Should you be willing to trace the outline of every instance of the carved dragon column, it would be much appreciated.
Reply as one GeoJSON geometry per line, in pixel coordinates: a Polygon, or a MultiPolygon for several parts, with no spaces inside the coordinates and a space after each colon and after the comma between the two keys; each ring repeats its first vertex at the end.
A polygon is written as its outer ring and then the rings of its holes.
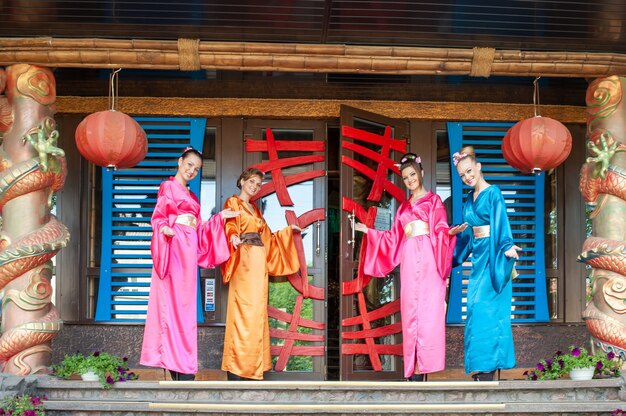
{"type": "Polygon", "coordinates": [[[596,345],[607,351],[613,351],[626,359],[626,104],[623,100],[623,94],[626,78],[614,76],[598,78],[589,85],[586,96],[587,112],[587,140],[588,158],[581,171],[580,182],[580,189],[589,207],[594,208],[590,216],[592,223],[592,235],[585,242],[579,259],[592,267],[591,275],[592,283],[592,299],[583,313],[583,317],[596,345]]]}
{"type": "Polygon", "coordinates": [[[0,97],[0,130],[3,139],[0,148],[0,214],[2,220],[0,230],[0,290],[5,291],[2,300],[2,321],[0,343],[0,361],[4,373],[24,375],[46,372],[51,360],[50,342],[62,327],[62,322],[52,301],[52,259],[61,248],[65,247],[69,239],[67,228],[58,222],[51,212],[55,192],[63,188],[66,172],[64,152],[56,146],[58,135],[53,117],[56,94],[54,77],[49,69],[19,63],[1,71],[1,92],[6,88],[6,95],[0,97]]]}

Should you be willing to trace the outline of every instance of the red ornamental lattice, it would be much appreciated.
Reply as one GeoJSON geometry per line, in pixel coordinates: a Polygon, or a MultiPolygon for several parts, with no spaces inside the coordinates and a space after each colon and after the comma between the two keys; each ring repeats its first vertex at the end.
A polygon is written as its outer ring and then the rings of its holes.
{"type": "Polygon", "coordinates": [[[395,165],[395,161],[389,156],[392,150],[404,153],[406,152],[406,141],[393,139],[391,135],[391,127],[387,125],[383,136],[361,130],[348,126],[342,126],[342,136],[368,143],[380,146],[380,152],[375,152],[361,145],[347,141],[342,141],[342,147],[366,157],[377,163],[378,166],[376,171],[349,157],[342,156],[342,163],[354,169],[374,181],[367,199],[373,201],[380,201],[384,189],[397,200],[401,202],[405,200],[405,192],[387,178],[389,170],[400,176],[399,168],[395,165]]]}
{"type": "Polygon", "coordinates": [[[268,128],[266,131],[266,141],[254,140],[246,140],[246,152],[268,152],[268,161],[254,165],[252,166],[264,172],[271,172],[272,181],[262,185],[261,190],[255,195],[254,200],[261,198],[275,192],[281,206],[293,206],[293,202],[290,197],[287,186],[313,179],[317,177],[322,177],[326,174],[324,170],[315,170],[308,172],[304,172],[292,175],[286,178],[283,174],[282,169],[289,167],[314,163],[324,161],[324,155],[300,156],[280,159],[278,155],[278,151],[298,151],[323,152],[326,144],[322,141],[281,141],[275,140],[272,130],[268,128]]]}
{"type": "MultiPolygon", "coordinates": [[[[268,305],[268,316],[288,324],[288,330],[271,328],[269,333],[272,338],[283,340],[283,345],[271,346],[271,354],[278,357],[274,371],[284,371],[290,357],[295,356],[324,356],[324,346],[298,346],[294,345],[296,341],[316,342],[324,342],[324,335],[302,333],[297,330],[302,327],[320,330],[325,330],[325,323],[301,318],[302,302],[307,298],[325,300],[325,289],[309,283],[303,242],[301,233],[294,233],[294,242],[300,263],[300,272],[288,276],[288,280],[295,289],[301,294],[297,296],[293,315],[268,305]]],[[[268,152],[269,161],[252,166],[266,172],[270,172],[273,181],[263,184],[254,201],[275,192],[281,206],[293,206],[293,202],[289,194],[288,186],[326,175],[324,170],[315,170],[284,176],[282,169],[290,167],[325,161],[323,155],[312,155],[284,158],[279,158],[278,151],[321,152],[325,151],[325,143],[321,141],[296,141],[276,140],[271,129],[267,128],[266,133],[266,140],[247,140],[246,145],[246,152],[268,152]]],[[[322,207],[305,212],[299,218],[293,210],[287,210],[285,214],[287,223],[297,225],[303,229],[316,222],[325,220],[325,211],[322,207]]]]}
{"type": "MultiPolygon", "coordinates": [[[[402,355],[402,344],[377,344],[374,339],[401,333],[401,322],[376,327],[373,322],[400,312],[400,298],[372,311],[368,311],[363,291],[373,277],[364,274],[363,263],[359,262],[356,278],[342,283],[342,296],[356,294],[358,303],[358,316],[342,319],[342,327],[360,326],[362,330],[350,331],[342,331],[343,340],[361,341],[357,343],[342,343],[342,355],[363,354],[369,356],[373,370],[382,371],[380,354],[397,355],[402,355]]],[[[342,142],[342,147],[359,154],[375,162],[378,166],[376,171],[353,159],[342,155],[342,163],[352,168],[361,174],[373,180],[373,184],[367,199],[371,201],[380,201],[383,190],[387,192],[398,201],[402,202],[406,199],[405,192],[387,178],[390,171],[397,175],[401,175],[399,169],[390,155],[391,151],[406,153],[406,142],[402,140],[394,140],[391,135],[391,127],[387,126],[383,136],[375,134],[347,126],[342,126],[342,136],[363,142],[380,146],[380,152],[376,152],[359,144],[346,141],[342,142]]],[[[374,226],[377,211],[376,207],[370,207],[367,211],[355,201],[343,196],[342,203],[342,209],[347,212],[353,213],[358,221],[364,223],[369,229],[374,226]]],[[[358,257],[363,259],[367,246],[367,239],[363,238],[358,257]]]]}
{"type": "Polygon", "coordinates": [[[284,371],[288,361],[292,355],[302,355],[305,350],[310,355],[322,355],[324,351],[324,346],[294,347],[295,340],[314,342],[324,342],[324,334],[309,334],[297,332],[299,326],[323,330],[325,324],[315,321],[301,319],[302,304],[304,299],[303,295],[298,295],[296,301],[293,314],[291,315],[270,306],[268,309],[268,315],[273,318],[287,322],[289,322],[289,330],[284,330],[272,328],[270,332],[271,337],[276,338],[283,339],[285,343],[281,346],[275,346],[271,348],[273,355],[278,355],[278,359],[275,366],[275,371],[284,371]],[[310,354],[315,351],[317,354],[310,354]]]}

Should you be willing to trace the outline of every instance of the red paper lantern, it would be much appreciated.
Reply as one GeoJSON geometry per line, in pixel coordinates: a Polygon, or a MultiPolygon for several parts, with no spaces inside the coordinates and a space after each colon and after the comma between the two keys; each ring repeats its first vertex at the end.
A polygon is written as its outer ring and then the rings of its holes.
{"type": "Polygon", "coordinates": [[[509,129],[504,138],[502,144],[503,156],[510,165],[524,173],[536,173],[554,168],[563,163],[570,153],[572,146],[571,132],[561,123],[548,117],[536,116],[528,119],[521,120],[509,129]]]}
{"type": "Polygon", "coordinates": [[[131,117],[121,112],[113,110],[107,110],[91,114],[84,118],[78,126],[75,133],[75,139],[79,152],[87,159],[96,165],[115,168],[127,168],[135,166],[145,158],[148,146],[146,134],[139,124],[131,117]]]}

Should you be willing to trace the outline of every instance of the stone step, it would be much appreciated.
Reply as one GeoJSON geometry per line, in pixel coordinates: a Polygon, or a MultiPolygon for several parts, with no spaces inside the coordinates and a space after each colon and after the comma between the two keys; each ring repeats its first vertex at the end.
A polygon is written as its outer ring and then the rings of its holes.
{"type": "Polygon", "coordinates": [[[626,393],[623,379],[619,378],[585,381],[560,380],[550,381],[436,382],[321,382],[301,381],[297,382],[275,381],[213,381],[175,382],[171,381],[151,382],[134,381],[116,384],[113,389],[103,389],[98,382],[66,381],[42,377],[38,382],[38,390],[45,392],[50,400],[101,401],[119,402],[136,401],[160,403],[227,404],[233,403],[264,404],[290,404],[297,403],[336,404],[391,403],[400,404],[509,403],[542,402],[606,402],[620,404],[625,408],[626,393]]]}
{"type": "Polygon", "coordinates": [[[194,413],[216,415],[295,415],[304,414],[327,415],[405,415],[409,414],[432,415],[452,414],[475,415],[533,415],[581,415],[594,416],[607,415],[617,409],[616,403],[579,402],[527,402],[523,403],[423,404],[374,403],[362,404],[329,404],[307,403],[288,404],[214,403],[163,403],[141,402],[91,401],[61,401],[52,400],[45,402],[46,414],[50,416],[65,415],[160,415],[186,415],[194,413]]]}
{"type": "Polygon", "coordinates": [[[302,414],[331,415],[405,415],[409,414],[434,415],[450,414],[479,415],[609,415],[618,408],[626,409],[626,384],[623,378],[582,381],[563,380],[549,381],[504,381],[482,382],[451,381],[415,382],[382,382],[242,381],[147,382],[137,381],[118,383],[111,389],[105,389],[97,382],[67,381],[46,377],[37,378],[37,390],[47,395],[49,400],[44,402],[49,416],[64,415],[161,415],[174,416],[194,413],[216,415],[279,415],[302,414]]]}

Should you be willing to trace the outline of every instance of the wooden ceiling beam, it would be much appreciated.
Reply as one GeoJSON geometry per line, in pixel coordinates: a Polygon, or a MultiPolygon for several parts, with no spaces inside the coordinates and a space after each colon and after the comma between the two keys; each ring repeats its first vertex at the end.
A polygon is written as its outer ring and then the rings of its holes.
{"type": "MultiPolygon", "coordinates": [[[[534,106],[530,104],[512,104],[490,103],[402,101],[360,100],[265,99],[251,98],[180,98],[158,97],[120,97],[117,105],[117,109],[131,115],[172,116],[198,116],[210,118],[236,117],[253,118],[306,119],[338,119],[340,115],[340,105],[346,105],[394,118],[445,121],[516,121],[534,116],[534,106]]],[[[108,97],[81,97],[59,96],[56,105],[58,113],[69,114],[87,114],[109,109],[108,97]]],[[[585,107],[558,105],[541,105],[540,115],[556,119],[563,123],[586,123],[585,107]]]]}
{"type": "Polygon", "coordinates": [[[0,38],[0,65],[4,66],[21,63],[26,63],[50,67],[107,68],[130,68],[184,70],[210,69],[219,70],[390,74],[496,76],[595,77],[614,75],[626,75],[626,55],[611,53],[547,52],[512,50],[500,50],[488,48],[426,48],[354,45],[223,42],[212,42],[193,40],[164,41],[150,40],[76,39],[47,37],[43,38],[0,38]]]}

